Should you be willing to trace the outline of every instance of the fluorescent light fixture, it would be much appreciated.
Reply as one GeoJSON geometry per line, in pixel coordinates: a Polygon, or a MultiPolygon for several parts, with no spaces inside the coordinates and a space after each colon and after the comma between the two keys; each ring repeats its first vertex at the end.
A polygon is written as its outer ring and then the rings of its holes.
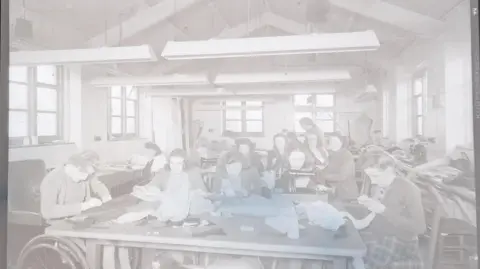
{"type": "Polygon", "coordinates": [[[144,76],[108,77],[98,78],[91,81],[90,84],[97,87],[103,87],[123,85],[144,86],[197,86],[208,85],[210,84],[205,75],[187,75],[173,74],[175,75],[161,76],[156,76],[150,77],[144,76]]]}
{"type": "MultiPolygon", "coordinates": [[[[234,85],[257,84],[272,84],[295,83],[327,82],[349,80],[351,76],[348,70],[325,70],[323,71],[306,71],[284,72],[254,73],[244,73],[222,74],[218,74],[213,82],[216,85],[234,85]]],[[[206,75],[184,75],[176,74],[172,75],[153,77],[107,77],[95,79],[90,82],[91,85],[99,87],[118,85],[151,86],[201,86],[210,84],[206,75]]]]}
{"type": "Polygon", "coordinates": [[[219,39],[200,41],[185,41],[181,42],[173,41],[169,41],[166,45],[162,53],[162,57],[171,60],[205,59],[218,58],[251,57],[263,56],[286,55],[326,53],[354,52],[359,51],[370,51],[378,49],[380,45],[379,41],[374,31],[370,30],[362,32],[334,33],[302,35],[249,38],[227,39],[219,39]]]}
{"type": "Polygon", "coordinates": [[[298,86],[278,87],[269,86],[265,87],[255,87],[227,88],[219,92],[217,88],[211,87],[204,87],[194,88],[180,87],[173,89],[164,89],[160,88],[148,90],[148,94],[152,96],[207,96],[211,97],[230,96],[261,96],[265,95],[272,96],[277,96],[299,94],[312,94],[333,93],[337,92],[334,85],[317,85],[313,86],[303,85],[296,85],[298,86]]]}
{"type": "Polygon", "coordinates": [[[149,45],[139,45],[141,46],[118,47],[106,47],[81,49],[59,50],[46,50],[24,51],[10,52],[10,65],[43,65],[47,64],[56,65],[79,64],[98,64],[121,63],[148,62],[157,60],[155,53],[149,45]]]}
{"type": "Polygon", "coordinates": [[[256,73],[238,74],[220,74],[216,76],[215,83],[217,85],[251,84],[276,83],[294,83],[301,82],[305,83],[312,82],[337,81],[348,80],[352,78],[348,70],[325,70],[323,71],[305,71],[283,72],[256,73]]]}

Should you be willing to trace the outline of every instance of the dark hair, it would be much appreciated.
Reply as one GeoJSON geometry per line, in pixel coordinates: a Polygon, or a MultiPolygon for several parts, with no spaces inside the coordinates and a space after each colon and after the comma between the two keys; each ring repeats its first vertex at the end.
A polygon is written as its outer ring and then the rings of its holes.
{"type": "Polygon", "coordinates": [[[300,119],[299,122],[302,125],[308,125],[315,126],[315,124],[312,119],[307,117],[304,117],[300,119]]]}
{"type": "Polygon", "coordinates": [[[79,156],[80,157],[84,159],[92,164],[93,164],[99,161],[100,159],[99,155],[95,152],[91,150],[87,150],[80,153],[79,156]]]}
{"type": "Polygon", "coordinates": [[[372,168],[377,168],[381,170],[385,170],[392,167],[394,168],[396,167],[396,163],[394,158],[390,156],[384,154],[380,154],[376,156],[374,164],[369,167],[372,168]]]}
{"type": "Polygon", "coordinates": [[[184,166],[184,170],[187,170],[188,166],[187,165],[187,155],[185,151],[182,149],[178,148],[173,150],[172,150],[168,158],[168,161],[165,166],[165,170],[169,171],[171,170],[170,165],[170,159],[173,157],[178,157],[183,159],[184,166]]]}
{"type": "Polygon", "coordinates": [[[232,140],[235,136],[235,132],[229,130],[225,130],[222,134],[222,137],[232,138],[232,140]]]}
{"type": "Polygon", "coordinates": [[[89,166],[93,165],[91,164],[93,163],[80,154],[75,154],[71,156],[70,156],[66,163],[67,165],[71,165],[76,167],[81,170],[86,170],[89,166]]]}
{"type": "Polygon", "coordinates": [[[235,142],[237,149],[242,145],[246,145],[249,146],[251,152],[253,152],[255,149],[255,145],[250,139],[246,138],[239,138],[235,140],[235,142]]]}
{"type": "Polygon", "coordinates": [[[152,142],[147,142],[147,144],[146,142],[144,146],[147,150],[148,149],[155,151],[155,156],[158,156],[162,154],[163,153],[159,146],[152,142]]]}

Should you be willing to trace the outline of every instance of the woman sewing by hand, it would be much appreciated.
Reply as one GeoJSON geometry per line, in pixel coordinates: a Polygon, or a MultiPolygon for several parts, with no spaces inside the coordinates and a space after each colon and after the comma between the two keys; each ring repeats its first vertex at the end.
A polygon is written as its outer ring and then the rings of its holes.
{"type": "Polygon", "coordinates": [[[263,186],[261,182],[260,175],[257,169],[249,164],[244,155],[235,151],[230,151],[225,157],[226,159],[224,167],[216,167],[219,169],[219,173],[217,173],[217,177],[214,182],[214,192],[222,194],[226,196],[246,196],[253,193],[260,194],[263,186]]]}
{"type": "Polygon", "coordinates": [[[358,198],[358,203],[368,211],[368,216],[358,219],[348,213],[344,213],[353,223],[356,228],[365,231],[362,236],[367,246],[367,253],[364,259],[368,269],[389,268],[401,263],[409,264],[409,268],[422,268],[422,262],[419,256],[418,236],[424,233],[426,227],[425,218],[420,190],[414,183],[404,178],[397,176],[395,168],[395,161],[387,156],[381,156],[375,165],[365,169],[365,173],[370,177],[372,188],[370,196],[362,196],[358,198]]]}
{"type": "Polygon", "coordinates": [[[335,133],[329,137],[328,146],[329,155],[328,160],[328,166],[320,172],[319,180],[323,182],[319,182],[335,189],[335,198],[342,200],[350,200],[355,199],[359,196],[358,187],[355,178],[355,163],[353,155],[343,146],[343,139],[340,135],[335,133]]]}

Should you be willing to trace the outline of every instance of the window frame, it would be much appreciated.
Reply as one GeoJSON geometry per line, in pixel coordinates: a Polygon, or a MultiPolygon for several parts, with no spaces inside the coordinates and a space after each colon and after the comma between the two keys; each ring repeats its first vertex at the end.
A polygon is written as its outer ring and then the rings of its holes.
{"type": "Polygon", "coordinates": [[[19,137],[9,137],[9,144],[16,147],[29,146],[48,145],[57,140],[62,140],[64,137],[63,123],[64,115],[64,108],[63,104],[64,94],[64,68],[60,66],[54,66],[56,71],[56,84],[51,84],[39,82],[37,80],[37,66],[26,66],[27,72],[27,80],[24,82],[9,80],[9,90],[11,84],[22,85],[27,87],[27,109],[9,108],[9,112],[12,111],[27,112],[27,135],[19,137]],[[51,89],[56,91],[56,111],[45,111],[38,109],[38,88],[51,89]],[[56,135],[38,135],[38,123],[37,116],[40,114],[54,114],[56,117],[56,135]],[[34,144],[31,137],[36,137],[37,139],[36,143],[34,144]],[[25,139],[30,140],[27,145],[23,144],[25,139]]]}
{"type": "Polygon", "coordinates": [[[116,97],[112,96],[112,90],[114,86],[108,88],[108,103],[107,107],[108,111],[108,120],[107,122],[108,126],[107,130],[108,136],[108,141],[114,141],[129,140],[139,138],[139,98],[140,92],[138,88],[134,86],[115,86],[120,87],[121,91],[121,97],[116,97]],[[112,118],[121,118],[121,130],[122,130],[120,134],[114,134],[112,131],[112,118]],[[120,116],[112,114],[112,99],[120,99],[121,104],[120,107],[120,116]],[[133,101],[135,104],[135,116],[127,116],[127,105],[128,101],[133,101]],[[128,119],[132,119],[132,117],[135,121],[135,129],[134,133],[127,133],[127,125],[128,119]],[[136,92],[136,98],[130,98],[126,96],[128,87],[132,87],[136,92]]]}
{"type": "Polygon", "coordinates": [[[292,96],[292,101],[294,108],[294,129],[295,133],[300,134],[304,134],[304,131],[300,131],[295,129],[297,119],[296,114],[299,113],[307,113],[311,114],[311,118],[317,126],[317,121],[331,121],[333,124],[333,131],[329,132],[322,130],[325,134],[330,134],[335,133],[336,121],[336,113],[335,109],[336,103],[336,93],[318,93],[316,94],[297,94],[292,96]],[[333,102],[331,106],[317,106],[317,97],[322,95],[331,96],[333,97],[333,102]],[[309,95],[313,97],[312,103],[308,105],[299,105],[295,104],[295,97],[301,95],[309,95]],[[332,113],[332,120],[327,120],[317,119],[317,113],[319,112],[328,113],[332,113]]]}
{"type": "Polygon", "coordinates": [[[222,110],[222,130],[224,131],[228,130],[226,127],[228,121],[241,121],[241,132],[236,132],[230,129],[229,131],[233,132],[234,136],[239,137],[265,137],[265,115],[264,111],[265,103],[260,100],[227,100],[221,102],[222,110]],[[262,130],[261,132],[247,132],[247,122],[261,122],[262,130]],[[247,111],[261,111],[262,119],[260,120],[251,119],[247,119],[247,111]],[[237,120],[233,119],[227,119],[227,110],[236,110],[241,112],[240,117],[241,118],[237,120]],[[231,106],[227,106],[227,101],[237,101],[241,103],[239,107],[231,106]],[[247,102],[251,102],[253,101],[261,102],[261,106],[247,106],[247,102]]]}
{"type": "Polygon", "coordinates": [[[415,74],[412,78],[411,102],[412,120],[412,132],[413,136],[422,135],[426,135],[424,134],[425,128],[425,116],[426,108],[425,101],[427,86],[427,75],[426,71],[420,71],[415,74]],[[415,85],[417,81],[421,81],[421,90],[419,93],[415,93],[416,89],[415,90],[415,85]],[[421,99],[421,113],[419,113],[418,108],[418,99],[421,99]],[[421,132],[419,132],[418,124],[421,119],[421,132]]]}

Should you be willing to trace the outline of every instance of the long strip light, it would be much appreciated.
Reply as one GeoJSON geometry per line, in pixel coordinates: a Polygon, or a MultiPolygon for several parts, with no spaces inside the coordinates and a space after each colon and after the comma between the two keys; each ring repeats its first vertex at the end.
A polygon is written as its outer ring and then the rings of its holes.
{"type": "Polygon", "coordinates": [[[121,63],[148,62],[157,60],[155,53],[149,45],[142,45],[138,46],[118,47],[109,47],[63,50],[46,50],[24,51],[10,52],[10,65],[42,65],[49,64],[54,65],[77,64],[98,64],[121,63]]]}
{"type": "Polygon", "coordinates": [[[248,57],[305,54],[353,52],[377,50],[380,46],[379,41],[374,31],[370,30],[362,32],[334,33],[268,37],[244,38],[232,39],[217,39],[201,41],[168,41],[162,53],[162,57],[171,60],[205,59],[220,58],[248,57]]]}
{"type": "Polygon", "coordinates": [[[214,84],[219,86],[224,85],[269,84],[298,83],[325,82],[341,81],[350,80],[351,76],[349,70],[322,70],[318,71],[306,71],[284,72],[254,73],[241,73],[221,74],[217,75],[213,82],[209,82],[206,75],[181,75],[177,74],[173,75],[153,77],[110,77],[98,78],[91,81],[90,84],[94,86],[101,87],[117,85],[154,86],[161,86],[165,87],[174,86],[198,86],[214,84]]]}

